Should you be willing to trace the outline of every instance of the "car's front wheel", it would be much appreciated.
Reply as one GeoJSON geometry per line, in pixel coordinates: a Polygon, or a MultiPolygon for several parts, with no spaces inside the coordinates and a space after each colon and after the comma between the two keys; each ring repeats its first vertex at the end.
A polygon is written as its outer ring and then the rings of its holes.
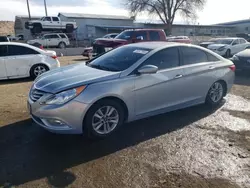
{"type": "Polygon", "coordinates": [[[83,131],[86,133],[89,138],[103,138],[108,136],[115,132],[118,128],[120,126],[124,123],[124,110],[121,104],[118,102],[114,100],[106,99],[107,100],[102,100],[96,103],[91,107],[86,116],[84,123],[83,131]]]}
{"type": "Polygon", "coordinates": [[[229,48],[226,52],[225,57],[227,58],[231,57],[231,52],[229,48]]]}
{"type": "Polygon", "coordinates": [[[214,83],[213,84],[210,88],[207,95],[206,99],[206,103],[212,106],[216,106],[220,104],[223,99],[224,95],[226,91],[226,89],[225,85],[222,81],[218,81],[214,83]]]}

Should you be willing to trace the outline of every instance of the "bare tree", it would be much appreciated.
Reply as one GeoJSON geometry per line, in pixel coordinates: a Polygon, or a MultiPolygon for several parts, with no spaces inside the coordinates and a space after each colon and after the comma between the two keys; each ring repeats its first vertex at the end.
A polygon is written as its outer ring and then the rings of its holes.
{"type": "Polygon", "coordinates": [[[136,15],[141,12],[146,12],[149,14],[157,15],[164,24],[167,24],[167,28],[168,34],[171,34],[172,30],[172,25],[174,21],[176,14],[179,13],[186,18],[193,19],[195,19],[197,15],[196,14],[196,10],[201,9],[202,9],[206,1],[207,0],[127,0],[126,4],[128,8],[133,15],[136,15]]]}

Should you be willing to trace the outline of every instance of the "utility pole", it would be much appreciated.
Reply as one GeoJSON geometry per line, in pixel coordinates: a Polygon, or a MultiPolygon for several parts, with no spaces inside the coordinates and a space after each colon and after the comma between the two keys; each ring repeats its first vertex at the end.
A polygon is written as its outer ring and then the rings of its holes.
{"type": "Polygon", "coordinates": [[[27,6],[28,10],[29,20],[31,20],[30,10],[29,5],[29,0],[27,0],[27,6]]]}
{"type": "Polygon", "coordinates": [[[46,0],[44,0],[45,12],[46,16],[48,16],[47,9],[46,0]]]}

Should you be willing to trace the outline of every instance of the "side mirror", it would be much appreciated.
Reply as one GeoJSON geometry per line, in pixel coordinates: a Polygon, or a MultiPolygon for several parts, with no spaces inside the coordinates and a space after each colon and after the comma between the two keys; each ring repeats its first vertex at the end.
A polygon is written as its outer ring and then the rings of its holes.
{"type": "Polygon", "coordinates": [[[157,72],[158,71],[158,67],[153,65],[147,65],[143,66],[136,71],[140,74],[153,74],[157,72]]]}

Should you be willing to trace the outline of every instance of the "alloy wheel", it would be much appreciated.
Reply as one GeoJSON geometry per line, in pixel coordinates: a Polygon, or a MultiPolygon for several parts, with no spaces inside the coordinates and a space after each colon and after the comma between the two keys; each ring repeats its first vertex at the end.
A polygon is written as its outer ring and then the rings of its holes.
{"type": "Polygon", "coordinates": [[[210,99],[215,103],[216,103],[221,100],[221,99],[223,96],[223,87],[221,83],[219,82],[215,82],[210,89],[209,94],[210,99]]]}
{"type": "Polygon", "coordinates": [[[41,65],[37,65],[39,66],[36,66],[34,70],[34,74],[36,77],[47,71],[45,67],[41,65]]]}
{"type": "Polygon", "coordinates": [[[115,107],[109,106],[104,106],[100,108],[94,113],[92,120],[92,124],[93,130],[99,134],[103,135],[108,134],[114,130],[118,124],[119,122],[119,114],[115,107]]]}

